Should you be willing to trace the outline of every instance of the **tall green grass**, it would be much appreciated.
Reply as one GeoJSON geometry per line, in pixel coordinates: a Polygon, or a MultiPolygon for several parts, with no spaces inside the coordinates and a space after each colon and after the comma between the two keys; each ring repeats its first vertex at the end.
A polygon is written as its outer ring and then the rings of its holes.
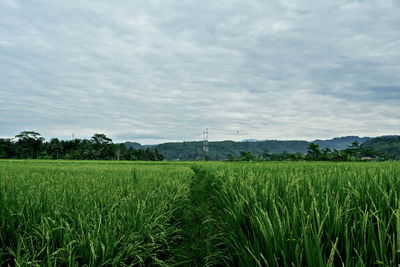
{"type": "Polygon", "coordinates": [[[195,167],[196,171],[206,171],[205,177],[208,181],[220,233],[220,243],[225,251],[225,256],[220,258],[220,263],[229,266],[371,266],[375,265],[390,266],[397,266],[400,262],[400,163],[275,163],[257,164],[212,164],[195,167]]]}
{"type": "Polygon", "coordinates": [[[0,166],[0,265],[83,266],[94,266],[111,265],[116,266],[133,265],[142,266],[155,265],[162,266],[174,263],[174,256],[172,252],[182,235],[179,226],[182,222],[182,215],[189,202],[189,183],[193,172],[185,165],[122,164],[74,162],[1,161],[0,166]]]}
{"type": "Polygon", "coordinates": [[[21,266],[33,265],[46,266],[276,266],[398,266],[400,259],[400,162],[371,163],[323,163],[319,162],[239,163],[153,163],[58,161],[0,161],[0,265],[21,266]]]}

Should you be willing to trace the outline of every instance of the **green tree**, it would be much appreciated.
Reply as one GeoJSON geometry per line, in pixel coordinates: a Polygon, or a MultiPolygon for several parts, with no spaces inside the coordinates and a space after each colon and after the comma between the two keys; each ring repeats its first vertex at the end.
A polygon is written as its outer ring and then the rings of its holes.
{"type": "Polygon", "coordinates": [[[332,153],[331,159],[334,161],[345,161],[346,159],[346,158],[343,152],[335,149],[334,150],[332,153]]]}
{"type": "Polygon", "coordinates": [[[58,138],[52,138],[48,144],[47,146],[48,148],[48,152],[49,156],[50,156],[54,159],[59,159],[59,157],[62,151],[62,144],[58,138]]]}
{"type": "Polygon", "coordinates": [[[333,156],[331,149],[327,147],[326,146],[323,150],[322,148],[321,155],[321,160],[328,161],[332,160],[333,156]]]}
{"type": "Polygon", "coordinates": [[[108,137],[104,134],[96,133],[91,137],[91,141],[93,145],[93,149],[94,159],[112,159],[114,158],[114,154],[112,152],[112,139],[108,137]]]}
{"type": "Polygon", "coordinates": [[[0,138],[0,158],[12,158],[14,155],[14,149],[13,144],[10,139],[6,139],[0,138]]]}
{"type": "Polygon", "coordinates": [[[345,156],[347,161],[353,161],[361,159],[361,148],[358,142],[356,141],[354,142],[352,142],[343,152],[345,156]]]}
{"type": "Polygon", "coordinates": [[[263,156],[261,157],[265,160],[271,160],[271,154],[268,148],[265,148],[261,155],[263,156]]]}
{"type": "Polygon", "coordinates": [[[227,161],[234,161],[237,159],[230,153],[229,154],[228,153],[226,157],[227,161]]]}
{"type": "Polygon", "coordinates": [[[244,151],[240,151],[240,160],[243,161],[251,161],[255,160],[255,155],[251,152],[244,151]]]}
{"type": "Polygon", "coordinates": [[[112,143],[112,139],[106,136],[105,134],[95,133],[91,138],[92,142],[96,143],[97,144],[110,144],[112,143]]]}
{"type": "Polygon", "coordinates": [[[308,152],[306,158],[306,159],[311,160],[317,161],[321,159],[321,152],[319,148],[319,145],[314,143],[310,143],[308,146],[308,152]]]}
{"type": "Polygon", "coordinates": [[[16,144],[17,148],[17,154],[19,158],[36,158],[40,155],[44,140],[44,139],[39,133],[32,131],[23,131],[16,135],[15,137],[17,140],[16,144]]]}

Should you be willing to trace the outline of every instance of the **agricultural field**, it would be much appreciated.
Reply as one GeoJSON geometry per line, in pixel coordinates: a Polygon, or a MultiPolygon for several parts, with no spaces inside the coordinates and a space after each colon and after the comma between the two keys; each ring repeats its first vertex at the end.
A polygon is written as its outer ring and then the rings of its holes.
{"type": "Polygon", "coordinates": [[[62,264],[79,266],[84,265],[94,266],[107,265],[165,265],[171,263],[173,246],[179,241],[179,225],[182,219],[183,209],[188,206],[189,184],[192,174],[190,167],[171,165],[134,164],[97,162],[60,162],[16,161],[12,162],[2,161],[0,165],[0,238],[1,246],[0,259],[1,265],[19,265],[32,264],[58,266],[62,264]]]}
{"type": "Polygon", "coordinates": [[[292,162],[236,163],[210,162],[183,163],[163,162],[158,163],[103,161],[79,161],[5,160],[0,162],[0,265],[5,266],[186,266],[369,266],[373,265],[396,266],[400,263],[400,162],[371,163],[292,162]]]}

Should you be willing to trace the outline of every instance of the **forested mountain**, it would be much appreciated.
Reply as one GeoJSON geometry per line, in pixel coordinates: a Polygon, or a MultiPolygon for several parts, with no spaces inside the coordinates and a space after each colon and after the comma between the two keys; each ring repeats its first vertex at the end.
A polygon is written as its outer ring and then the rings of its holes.
{"type": "MultiPolygon", "coordinates": [[[[157,149],[168,160],[195,160],[199,159],[222,160],[226,159],[228,154],[235,156],[239,155],[241,150],[242,151],[250,152],[256,154],[260,154],[266,150],[267,148],[270,153],[281,153],[283,152],[294,153],[298,152],[306,155],[308,145],[312,142],[297,140],[282,141],[278,140],[266,140],[260,141],[253,139],[248,139],[240,142],[230,141],[225,141],[209,142],[209,152],[204,154],[203,147],[203,142],[199,141],[195,142],[185,142],[167,143],[151,146],[141,146],[144,148],[157,149]]],[[[370,139],[369,137],[348,136],[325,140],[317,140],[313,142],[317,144],[322,148],[320,149],[327,148],[341,150],[347,148],[351,143],[356,142],[361,144],[370,139]]],[[[125,144],[129,147],[136,147],[139,143],[126,142],[125,144]]]]}
{"type": "Polygon", "coordinates": [[[340,137],[327,140],[317,140],[313,141],[313,143],[318,144],[322,149],[327,147],[328,148],[332,150],[334,149],[341,150],[345,149],[349,146],[348,145],[354,142],[359,142],[357,143],[361,144],[371,139],[370,137],[347,136],[343,137],[340,137]]]}
{"type": "Polygon", "coordinates": [[[382,136],[384,137],[379,137],[371,139],[361,145],[362,148],[371,150],[384,155],[389,159],[396,160],[400,160],[400,136],[382,136]]]}
{"type": "Polygon", "coordinates": [[[65,159],[142,160],[193,160],[219,160],[245,158],[267,158],[271,160],[283,160],[287,159],[296,160],[303,159],[305,154],[310,154],[310,143],[317,148],[322,158],[327,159],[331,157],[340,159],[349,156],[361,158],[361,156],[378,157],[382,159],[393,159],[400,160],[400,136],[385,136],[376,138],[349,136],[325,140],[317,140],[313,142],[293,140],[286,141],[270,140],[259,141],[251,139],[240,142],[226,141],[209,142],[209,152],[204,152],[202,141],[167,143],[155,145],[144,145],[134,142],[127,142],[120,144],[114,144],[111,139],[103,134],[96,134],[89,139],[59,140],[55,137],[47,141],[38,133],[30,131],[23,131],[12,139],[0,139],[0,158],[42,158],[65,159]],[[346,153],[338,153],[342,150],[346,153]]]}
{"type": "Polygon", "coordinates": [[[279,141],[273,140],[271,141],[247,142],[221,141],[215,142],[209,142],[209,151],[206,155],[203,150],[203,142],[165,143],[153,147],[155,148],[168,159],[193,160],[204,158],[212,160],[224,160],[228,154],[237,155],[242,151],[246,151],[258,154],[261,154],[266,148],[272,153],[279,153],[285,151],[292,153],[297,152],[306,152],[307,150],[308,142],[304,141],[279,141]]]}
{"type": "Polygon", "coordinates": [[[134,149],[143,149],[144,145],[143,147],[140,143],[134,142],[126,142],[124,143],[126,147],[134,149]]]}

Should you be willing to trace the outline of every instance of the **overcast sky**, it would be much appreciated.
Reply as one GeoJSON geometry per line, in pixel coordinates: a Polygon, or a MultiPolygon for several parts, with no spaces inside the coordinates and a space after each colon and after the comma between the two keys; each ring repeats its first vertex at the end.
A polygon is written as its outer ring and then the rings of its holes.
{"type": "Polygon", "coordinates": [[[96,132],[104,133],[115,141],[131,140],[147,144],[175,141],[201,140],[204,128],[209,127],[209,140],[276,139],[320,139],[349,135],[372,136],[400,133],[400,0],[340,0],[269,1],[247,0],[156,1],[108,0],[0,0],[0,136],[7,137],[13,136],[23,130],[36,130],[45,137],[71,138],[73,132],[77,138],[89,138],[96,132]]]}

